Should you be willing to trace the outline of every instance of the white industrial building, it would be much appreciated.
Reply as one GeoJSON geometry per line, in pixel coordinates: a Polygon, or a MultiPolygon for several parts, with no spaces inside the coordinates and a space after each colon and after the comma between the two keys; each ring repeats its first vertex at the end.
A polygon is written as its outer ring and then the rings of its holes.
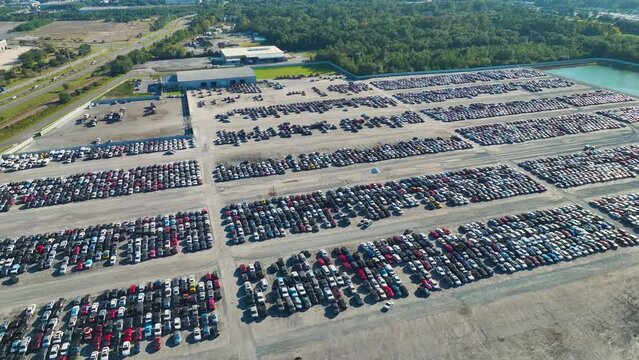
{"type": "Polygon", "coordinates": [[[1,41],[0,39],[0,51],[5,50],[8,48],[7,40],[6,39],[2,39],[1,41]]]}
{"type": "Polygon", "coordinates": [[[286,61],[286,56],[284,52],[275,46],[262,46],[258,47],[238,47],[224,48],[220,50],[224,63],[229,64],[250,64],[269,63],[286,61]]]}
{"type": "Polygon", "coordinates": [[[253,70],[248,67],[228,67],[230,68],[207,69],[199,70],[181,71],[173,75],[163,78],[162,85],[165,89],[187,89],[214,88],[225,88],[235,84],[256,83],[256,76],[253,70]]]}

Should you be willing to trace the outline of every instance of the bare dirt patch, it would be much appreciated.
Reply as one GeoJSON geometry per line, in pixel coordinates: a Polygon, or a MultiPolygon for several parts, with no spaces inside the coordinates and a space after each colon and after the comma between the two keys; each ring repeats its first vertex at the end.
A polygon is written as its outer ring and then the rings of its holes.
{"type": "Polygon", "coordinates": [[[99,21],[59,21],[46,25],[28,34],[42,38],[48,37],[53,40],[64,41],[73,41],[93,43],[112,42],[118,42],[130,40],[140,33],[144,33],[148,31],[150,22],[146,20],[127,23],[119,23],[99,21]]]}

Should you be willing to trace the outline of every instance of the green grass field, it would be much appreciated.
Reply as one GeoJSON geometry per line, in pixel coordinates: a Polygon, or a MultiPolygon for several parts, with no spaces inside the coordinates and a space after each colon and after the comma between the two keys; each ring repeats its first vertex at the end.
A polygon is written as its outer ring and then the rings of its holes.
{"type": "Polygon", "coordinates": [[[282,76],[289,76],[318,74],[337,74],[336,69],[329,65],[309,65],[287,66],[277,66],[269,67],[253,68],[256,75],[257,80],[273,79],[282,76]]]}
{"type": "Polygon", "coordinates": [[[108,99],[125,98],[134,96],[134,84],[133,80],[127,80],[110,91],[103,96],[103,98],[108,99]]]}

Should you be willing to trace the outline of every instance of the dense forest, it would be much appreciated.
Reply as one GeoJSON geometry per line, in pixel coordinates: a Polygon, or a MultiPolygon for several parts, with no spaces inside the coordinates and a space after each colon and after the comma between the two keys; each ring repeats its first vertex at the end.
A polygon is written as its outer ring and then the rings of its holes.
{"type": "Polygon", "coordinates": [[[462,1],[440,1],[429,3],[402,3],[386,0],[336,2],[327,0],[309,1],[274,1],[269,4],[248,0],[228,11],[237,18],[239,29],[256,31],[264,35],[273,43],[289,51],[316,51],[316,59],[333,61],[357,74],[458,68],[569,59],[584,57],[611,57],[635,61],[639,60],[639,37],[622,33],[617,26],[592,19],[567,18],[542,12],[530,5],[492,0],[462,1]]]}
{"type": "MultiPolygon", "coordinates": [[[[605,17],[593,18],[580,16],[568,17],[554,11],[547,11],[546,6],[583,8],[596,2],[586,0],[535,0],[535,4],[503,0],[442,0],[422,3],[391,0],[273,0],[266,2],[259,0],[240,0],[223,4],[206,4],[178,7],[159,6],[135,9],[82,13],[72,8],[48,14],[36,14],[0,15],[0,19],[30,21],[23,26],[29,26],[56,19],[128,21],[152,17],[156,19],[152,29],[161,28],[169,20],[182,15],[197,14],[196,21],[187,29],[180,31],[147,49],[117,59],[109,72],[115,75],[146,59],[192,56],[182,44],[217,21],[224,19],[237,23],[237,30],[255,31],[265,36],[269,42],[289,51],[311,51],[317,60],[332,61],[357,74],[430,70],[524,63],[592,57],[608,57],[639,62],[639,27],[636,22],[605,17]]],[[[639,0],[602,0],[595,3],[610,9],[634,7],[639,0]]]]}
{"type": "Polygon", "coordinates": [[[565,15],[571,15],[581,10],[587,10],[591,9],[596,10],[619,11],[639,11],[639,0],[534,0],[533,2],[535,5],[547,10],[552,10],[565,15]]]}

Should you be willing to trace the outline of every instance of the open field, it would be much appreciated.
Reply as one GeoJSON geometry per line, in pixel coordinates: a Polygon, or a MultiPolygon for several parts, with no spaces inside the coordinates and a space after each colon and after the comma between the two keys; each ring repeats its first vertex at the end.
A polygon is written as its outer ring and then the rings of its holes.
{"type": "Polygon", "coordinates": [[[294,66],[274,66],[254,68],[257,80],[273,79],[282,76],[299,76],[297,75],[307,76],[313,74],[335,74],[336,70],[332,67],[328,65],[298,65],[294,66]]]}
{"type": "MultiPolygon", "coordinates": [[[[405,271],[397,271],[411,295],[397,301],[389,313],[380,312],[382,303],[351,307],[334,317],[321,305],[290,315],[277,315],[254,322],[239,296],[243,296],[237,276],[238,265],[259,260],[265,268],[280,256],[287,257],[306,248],[313,252],[338,246],[356,247],[359,243],[401,234],[406,228],[427,232],[440,227],[455,229],[460,225],[505,215],[576,204],[596,213],[586,202],[594,198],[637,191],[636,177],[563,190],[530,176],[547,187],[546,192],[428,211],[422,206],[405,209],[403,215],[380,219],[364,230],[355,227],[360,215],[352,219],[354,225],[321,230],[317,233],[289,233],[284,237],[233,246],[221,222],[223,207],[227,204],[371,183],[380,183],[409,177],[484,166],[505,165],[525,174],[516,164],[521,160],[575,153],[590,145],[596,148],[639,144],[639,124],[630,124],[623,128],[487,147],[472,143],[472,149],[336,167],[215,183],[211,171],[220,162],[230,163],[350,147],[361,148],[419,137],[451,137],[457,128],[639,105],[639,101],[600,105],[446,123],[423,116],[424,121],[396,128],[384,127],[363,128],[356,133],[340,130],[339,120],[401,113],[435,107],[536,99],[584,92],[591,89],[583,84],[533,93],[520,89],[504,94],[490,94],[418,105],[402,104],[389,108],[357,107],[332,108],[322,114],[305,112],[253,119],[233,115],[228,123],[219,122],[214,116],[237,108],[369,96],[390,96],[395,93],[416,92],[424,89],[386,91],[375,88],[352,96],[329,91],[328,86],[346,84],[342,79],[279,80],[284,90],[261,87],[263,101],[254,101],[254,95],[191,91],[187,93],[197,147],[170,155],[156,153],[62,164],[52,163],[46,167],[0,174],[4,182],[152,165],[170,161],[197,160],[202,168],[203,185],[22,210],[16,206],[0,214],[0,234],[9,237],[41,233],[208,207],[214,241],[213,249],[192,253],[183,253],[138,264],[107,267],[97,264],[93,270],[52,277],[52,269],[23,274],[18,284],[0,287],[0,319],[17,313],[30,303],[43,304],[53,298],[100,293],[105,289],[217,269],[221,276],[224,295],[218,306],[222,334],[215,340],[164,348],[157,353],[143,351],[133,359],[292,359],[299,355],[304,359],[414,359],[435,358],[458,359],[570,359],[626,359],[638,357],[636,308],[638,301],[639,248],[626,248],[509,275],[503,274],[433,294],[427,299],[413,295],[418,287],[405,271]],[[267,140],[242,142],[240,146],[212,144],[218,130],[250,132],[257,125],[263,130],[286,122],[302,125],[324,120],[338,128],[325,134],[315,129],[309,137],[294,133],[290,138],[271,137],[267,140]],[[328,94],[320,98],[312,86],[328,94]],[[371,174],[371,167],[379,168],[379,174],[371,174]],[[306,96],[285,94],[304,91],[306,96]],[[236,102],[222,102],[231,95],[236,102]]],[[[182,115],[179,98],[157,101],[159,115],[141,116],[146,102],[88,108],[89,118],[126,107],[125,121],[111,124],[100,122],[92,128],[71,121],[38,139],[26,152],[86,144],[98,137],[104,140],[136,139],[182,133],[182,115]]],[[[462,87],[468,85],[435,86],[427,90],[462,87]]],[[[626,228],[606,217],[615,227],[626,228]]]]}
{"type": "Polygon", "coordinates": [[[134,87],[135,89],[134,82],[136,82],[132,79],[124,82],[102,96],[102,98],[107,99],[127,98],[135,95],[134,92],[134,87]]]}
{"type": "Polygon", "coordinates": [[[126,41],[132,39],[138,34],[148,32],[149,26],[149,20],[126,23],[116,23],[100,21],[57,21],[25,34],[26,35],[39,38],[47,38],[58,41],[70,41],[92,43],[105,43],[126,41]]]}
{"type": "Polygon", "coordinates": [[[13,34],[11,34],[8,32],[17,26],[23,23],[24,22],[0,22],[0,39],[11,38],[13,34]]]}

